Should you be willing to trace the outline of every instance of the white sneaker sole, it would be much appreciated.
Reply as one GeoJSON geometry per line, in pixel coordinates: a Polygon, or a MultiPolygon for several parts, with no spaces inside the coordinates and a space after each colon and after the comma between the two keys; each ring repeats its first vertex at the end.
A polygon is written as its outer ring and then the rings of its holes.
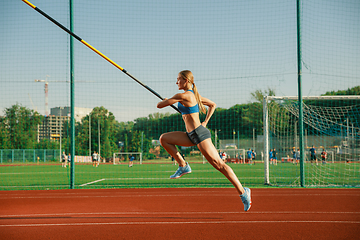
{"type": "Polygon", "coordinates": [[[191,173],[191,171],[189,172],[184,173],[179,176],[175,177],[171,177],[170,175],[170,179],[177,179],[183,176],[183,175],[191,173]]]}

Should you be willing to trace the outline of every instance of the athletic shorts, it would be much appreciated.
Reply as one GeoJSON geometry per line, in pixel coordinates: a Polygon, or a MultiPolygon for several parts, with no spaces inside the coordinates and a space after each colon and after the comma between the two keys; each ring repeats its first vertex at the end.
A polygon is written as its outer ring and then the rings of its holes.
{"type": "Polygon", "coordinates": [[[209,138],[211,138],[211,134],[209,130],[202,125],[199,126],[199,127],[194,130],[190,132],[187,132],[187,136],[189,137],[190,141],[196,145],[205,140],[209,138]]]}

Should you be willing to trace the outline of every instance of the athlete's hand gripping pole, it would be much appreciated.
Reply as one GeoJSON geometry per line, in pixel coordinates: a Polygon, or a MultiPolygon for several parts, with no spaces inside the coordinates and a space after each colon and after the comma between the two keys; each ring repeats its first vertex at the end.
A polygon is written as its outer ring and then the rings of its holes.
{"type": "MultiPolygon", "coordinates": [[[[130,74],[123,68],[110,59],[92,46],[75,34],[68,29],[57,21],[38,8],[28,1],[26,0],[21,0],[24,2],[42,15],[48,19],[61,28],[73,37],[82,43],[95,52],[124,73],[151,92],[152,93],[162,100],[165,100],[159,94],[149,87],[140,81],[130,74]]],[[[173,108],[173,109],[180,113],[181,113],[178,108],[172,105],[169,106],[173,108]]]]}

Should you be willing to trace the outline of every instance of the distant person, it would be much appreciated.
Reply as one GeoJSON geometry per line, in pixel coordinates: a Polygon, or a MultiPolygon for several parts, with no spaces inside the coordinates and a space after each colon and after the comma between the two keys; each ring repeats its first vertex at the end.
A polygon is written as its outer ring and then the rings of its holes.
{"type": "Polygon", "coordinates": [[[292,158],[293,162],[292,160],[293,164],[296,164],[296,159],[297,161],[296,156],[296,150],[297,149],[293,148],[292,153],[292,158]]]}
{"type": "Polygon", "coordinates": [[[298,147],[296,154],[296,164],[299,163],[300,159],[300,151],[298,147]]]}
{"type": "Polygon", "coordinates": [[[243,159],[241,154],[239,153],[237,153],[236,156],[236,161],[239,165],[239,163],[243,163],[243,159]]]}
{"type": "Polygon", "coordinates": [[[96,151],[94,151],[91,157],[92,163],[93,168],[95,165],[96,160],[97,162],[97,156],[96,151]]]}
{"type": "Polygon", "coordinates": [[[253,149],[252,151],[252,156],[251,154],[252,159],[251,157],[251,163],[254,163],[255,165],[255,161],[252,160],[255,160],[256,156],[256,153],[253,149]]]}
{"type": "Polygon", "coordinates": [[[133,157],[135,156],[131,155],[129,157],[129,166],[127,167],[132,167],[133,166],[133,162],[135,158],[133,157]]]}
{"type": "Polygon", "coordinates": [[[98,167],[99,165],[99,156],[95,150],[92,156],[93,167],[98,167]]]}
{"type": "Polygon", "coordinates": [[[70,152],[68,155],[67,162],[70,168],[70,166],[72,160],[70,152]]]}
{"type": "Polygon", "coordinates": [[[66,169],[67,164],[67,160],[68,158],[66,154],[65,155],[65,151],[63,151],[62,156],[62,167],[65,167],[66,169]]]}
{"type": "Polygon", "coordinates": [[[273,150],[271,149],[270,148],[269,155],[270,164],[273,164],[273,150]]]}
{"type": "Polygon", "coordinates": [[[248,162],[250,165],[252,157],[252,152],[250,148],[249,148],[247,152],[247,160],[246,158],[245,163],[248,162]]]}
{"type": "Polygon", "coordinates": [[[222,155],[222,159],[226,164],[226,160],[227,156],[226,152],[223,152],[222,155]]]}
{"type": "Polygon", "coordinates": [[[316,156],[316,150],[313,144],[311,149],[310,147],[310,160],[312,165],[313,165],[313,161],[317,162],[316,163],[317,166],[318,164],[318,162],[316,156]]]}
{"type": "Polygon", "coordinates": [[[326,164],[327,154],[326,150],[324,148],[322,152],[321,151],[322,164],[326,164]]]}
{"type": "Polygon", "coordinates": [[[273,164],[276,165],[277,165],[277,153],[275,147],[272,152],[273,158],[273,164]]]}

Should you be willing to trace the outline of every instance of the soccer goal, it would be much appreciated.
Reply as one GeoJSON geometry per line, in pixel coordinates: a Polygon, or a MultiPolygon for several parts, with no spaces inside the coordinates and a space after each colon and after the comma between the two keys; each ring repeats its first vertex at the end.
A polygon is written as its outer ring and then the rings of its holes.
{"type": "MultiPolygon", "coordinates": [[[[360,169],[359,165],[360,149],[360,96],[325,96],[303,97],[303,117],[299,120],[299,104],[298,97],[285,97],[265,96],[263,103],[264,152],[265,184],[286,185],[299,185],[299,170],[297,165],[287,164],[269,165],[269,156],[275,148],[277,159],[285,159],[296,158],[296,152],[301,149],[299,142],[299,121],[302,120],[303,126],[304,163],[305,181],[307,186],[325,186],[334,185],[336,186],[355,185],[359,183],[356,183],[360,169]],[[321,156],[322,151],[327,151],[327,161],[322,161],[321,156]],[[313,147],[315,151],[316,161],[311,157],[310,151],[313,147]]],[[[295,162],[293,161],[280,161],[284,163],[295,162]]]]}
{"type": "Polygon", "coordinates": [[[129,162],[129,157],[132,156],[134,157],[134,163],[142,164],[142,153],[140,152],[120,152],[116,153],[113,153],[113,164],[115,165],[124,164],[128,164],[129,162]]]}

